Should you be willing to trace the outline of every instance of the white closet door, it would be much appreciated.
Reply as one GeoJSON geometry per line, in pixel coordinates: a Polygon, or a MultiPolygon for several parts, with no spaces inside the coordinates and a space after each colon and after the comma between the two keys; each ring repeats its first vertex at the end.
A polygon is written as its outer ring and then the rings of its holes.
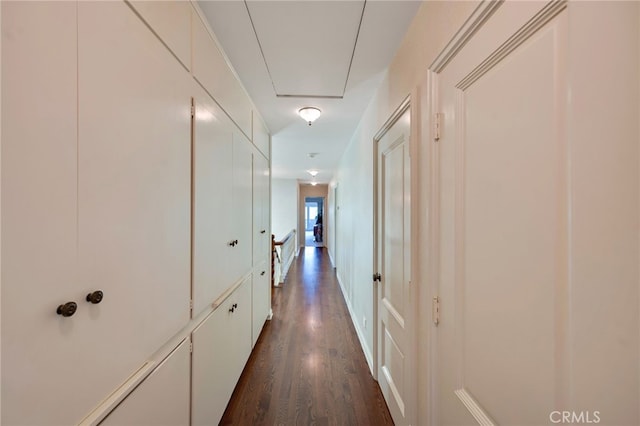
{"type": "Polygon", "coordinates": [[[260,154],[254,151],[253,158],[253,264],[257,265],[269,259],[271,239],[269,221],[269,174],[268,161],[260,154]]]}
{"type": "Polygon", "coordinates": [[[193,202],[194,216],[193,245],[193,282],[194,316],[208,306],[233,284],[236,277],[230,259],[234,256],[235,248],[231,243],[236,237],[232,207],[233,191],[233,124],[226,115],[203,90],[199,89],[200,96],[195,97],[195,106],[193,152],[194,197],[193,202]]]}
{"type": "Polygon", "coordinates": [[[193,348],[192,367],[192,425],[197,426],[217,425],[222,416],[239,377],[251,351],[251,280],[247,279],[192,333],[193,348]]]}
{"type": "Polygon", "coordinates": [[[256,267],[252,278],[252,345],[255,345],[264,325],[271,308],[271,291],[269,265],[266,261],[264,261],[256,267]]]}
{"type": "Polygon", "coordinates": [[[119,385],[165,342],[183,327],[189,319],[190,275],[191,133],[189,75],[168,50],[124,2],[79,2],[79,39],[79,154],[78,158],[79,236],[78,260],[81,268],[78,290],[84,294],[100,289],[104,292],[103,302],[95,305],[82,302],[91,331],[85,337],[87,344],[77,355],[86,372],[82,389],[104,397],[119,385]]]}
{"type": "Polygon", "coordinates": [[[250,143],[241,132],[235,130],[233,134],[233,196],[232,211],[236,244],[233,250],[233,269],[235,273],[234,282],[250,272],[252,264],[253,242],[253,232],[252,193],[253,189],[252,168],[252,156],[250,143]]]}
{"type": "Polygon", "coordinates": [[[190,340],[186,339],[122,402],[99,424],[103,426],[185,426],[189,425],[190,407],[190,340]]]}
{"type": "Polygon", "coordinates": [[[440,324],[433,331],[438,346],[436,424],[503,424],[536,425],[562,422],[562,410],[580,416],[580,423],[638,424],[638,131],[637,122],[638,100],[638,3],[593,2],[588,4],[553,2],[507,2],[482,4],[478,11],[498,8],[491,14],[477,14],[466,23],[478,22],[479,28],[467,27],[462,34],[475,34],[434,65],[443,124],[439,142],[441,179],[441,227],[440,324]]]}
{"type": "Polygon", "coordinates": [[[99,397],[99,392],[87,385],[85,373],[95,366],[81,361],[91,339],[83,291],[78,288],[77,281],[77,15],[76,4],[72,2],[2,2],[2,332],[2,424],[72,424],[82,419],[99,397]],[[67,318],[56,315],[56,307],[69,301],[78,303],[78,312],[67,318]]]}

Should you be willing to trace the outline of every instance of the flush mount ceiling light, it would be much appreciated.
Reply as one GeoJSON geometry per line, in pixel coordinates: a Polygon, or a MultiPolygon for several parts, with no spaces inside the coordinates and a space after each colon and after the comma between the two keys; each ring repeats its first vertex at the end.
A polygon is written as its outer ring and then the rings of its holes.
{"type": "Polygon", "coordinates": [[[316,170],[308,170],[307,172],[313,177],[317,176],[318,173],[320,173],[316,170]]]}
{"type": "Polygon", "coordinates": [[[320,109],[313,107],[304,107],[298,111],[298,113],[304,120],[308,122],[309,126],[321,115],[321,113],[320,109]]]}
{"type": "Polygon", "coordinates": [[[311,183],[312,186],[316,186],[317,184],[317,182],[313,181],[311,183]]]}

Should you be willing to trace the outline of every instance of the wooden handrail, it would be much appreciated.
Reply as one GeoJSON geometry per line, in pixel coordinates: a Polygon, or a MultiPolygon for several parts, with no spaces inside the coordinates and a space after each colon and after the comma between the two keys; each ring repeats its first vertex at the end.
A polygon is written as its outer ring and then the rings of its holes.
{"type": "Polygon", "coordinates": [[[286,276],[286,273],[292,261],[295,254],[295,249],[294,247],[297,243],[295,237],[297,230],[293,229],[280,241],[275,241],[275,235],[272,234],[272,239],[271,243],[272,247],[271,264],[271,269],[272,273],[271,276],[272,296],[273,294],[273,289],[276,284],[275,279],[275,271],[277,266],[279,273],[279,280],[286,276]],[[278,252],[276,249],[277,245],[281,247],[282,256],[279,256],[278,252]],[[282,266],[284,261],[286,266],[282,266]],[[276,260],[278,261],[276,265],[276,260]]]}
{"type": "Polygon", "coordinates": [[[297,230],[293,229],[280,241],[276,241],[274,244],[274,245],[279,246],[284,244],[291,238],[295,235],[296,231],[297,230]]]}

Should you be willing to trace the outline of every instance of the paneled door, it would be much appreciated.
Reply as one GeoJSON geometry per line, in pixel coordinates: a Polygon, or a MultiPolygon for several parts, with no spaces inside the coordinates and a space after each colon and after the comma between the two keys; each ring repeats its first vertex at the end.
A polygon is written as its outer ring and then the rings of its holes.
{"type": "Polygon", "coordinates": [[[581,423],[637,424],[638,378],[637,262],[638,248],[637,60],[624,65],[629,51],[637,57],[637,9],[632,5],[578,4],[559,2],[483,2],[430,69],[441,120],[438,144],[440,148],[440,278],[435,296],[440,300],[440,321],[432,330],[436,341],[433,425],[483,424],[532,425],[560,423],[564,411],[581,423]],[[604,76],[630,80],[636,93],[626,97],[624,87],[595,89],[593,82],[604,76]],[[635,117],[622,119],[616,111],[635,111],[635,117]],[[637,313],[619,322],[620,312],[637,313]],[[622,55],[624,45],[633,46],[622,55]]]}
{"type": "Polygon", "coordinates": [[[409,155],[410,113],[409,104],[405,103],[396,114],[394,122],[384,130],[378,139],[377,156],[377,259],[378,273],[373,280],[378,282],[377,319],[377,367],[378,381],[395,423],[400,424],[410,424],[411,398],[415,394],[412,390],[411,369],[413,338],[412,327],[410,280],[410,172],[409,155]]]}

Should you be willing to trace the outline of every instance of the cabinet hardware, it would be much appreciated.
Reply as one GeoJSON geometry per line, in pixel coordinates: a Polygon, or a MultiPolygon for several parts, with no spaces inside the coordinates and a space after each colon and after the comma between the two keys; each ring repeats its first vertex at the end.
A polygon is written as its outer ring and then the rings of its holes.
{"type": "Polygon", "coordinates": [[[86,295],[86,301],[91,303],[93,304],[97,304],[101,302],[103,298],[103,293],[101,290],[97,290],[93,292],[86,295]]]}
{"type": "Polygon", "coordinates": [[[266,232],[266,230],[261,230],[260,232],[261,234],[265,234],[266,232]]]}
{"type": "Polygon", "coordinates": [[[238,306],[237,303],[234,303],[229,310],[229,312],[233,313],[234,311],[235,313],[235,308],[236,310],[238,306]]]}
{"type": "Polygon", "coordinates": [[[375,281],[381,282],[381,274],[379,273],[374,273],[373,276],[373,282],[377,282],[375,281]]]}
{"type": "Polygon", "coordinates": [[[234,240],[234,246],[237,245],[238,245],[238,240],[236,240],[238,239],[234,240]]]}
{"type": "Polygon", "coordinates": [[[266,271],[262,271],[260,275],[262,276],[265,275],[266,271]]]}
{"type": "Polygon", "coordinates": [[[236,241],[233,241],[233,240],[229,242],[228,245],[228,246],[233,247],[236,245],[236,241]]]}
{"type": "Polygon", "coordinates": [[[234,302],[233,307],[237,309],[238,308],[238,304],[236,302],[235,304],[234,302]]]}
{"type": "Polygon", "coordinates": [[[62,315],[64,317],[69,317],[75,314],[75,313],[77,309],[77,304],[74,302],[68,302],[63,305],[59,305],[56,312],[58,315],[62,315]]]}

